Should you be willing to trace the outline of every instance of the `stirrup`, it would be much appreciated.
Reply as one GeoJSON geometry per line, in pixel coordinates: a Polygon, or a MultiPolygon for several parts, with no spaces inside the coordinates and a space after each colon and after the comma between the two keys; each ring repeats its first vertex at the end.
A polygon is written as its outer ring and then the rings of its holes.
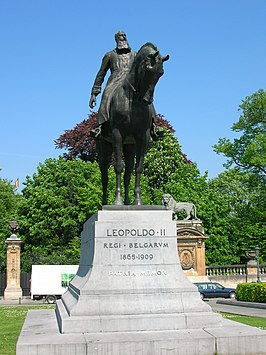
{"type": "Polygon", "coordinates": [[[91,137],[96,139],[100,137],[101,133],[101,126],[99,126],[94,129],[90,131],[90,135],[91,137]]]}

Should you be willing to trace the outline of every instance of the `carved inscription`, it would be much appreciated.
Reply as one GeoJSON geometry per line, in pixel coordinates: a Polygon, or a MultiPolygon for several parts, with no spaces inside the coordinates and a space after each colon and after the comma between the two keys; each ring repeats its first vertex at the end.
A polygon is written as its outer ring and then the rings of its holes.
{"type": "Polygon", "coordinates": [[[165,270],[158,270],[156,266],[158,258],[164,250],[170,249],[169,241],[164,238],[167,234],[166,229],[146,228],[108,228],[105,232],[106,237],[102,244],[102,248],[108,252],[109,256],[111,252],[113,262],[116,265],[120,265],[126,267],[126,271],[122,269],[118,270],[109,270],[109,277],[121,277],[125,278],[144,277],[163,277],[167,274],[165,270]],[[144,269],[140,270],[134,266],[144,265],[149,268],[146,270],[144,269]]]}
{"type": "Polygon", "coordinates": [[[126,271],[109,271],[109,276],[112,277],[133,277],[140,276],[144,277],[149,276],[166,276],[167,274],[168,273],[164,270],[154,270],[138,271],[134,271],[128,270],[126,271]]]}
{"type": "Polygon", "coordinates": [[[153,230],[155,229],[107,229],[106,234],[109,237],[143,237],[148,236],[152,237],[153,236],[165,236],[166,231],[164,230],[166,229],[153,230]]]}
{"type": "Polygon", "coordinates": [[[120,260],[152,260],[153,258],[153,254],[120,254],[120,260]]]}
{"type": "Polygon", "coordinates": [[[152,250],[157,249],[169,248],[169,244],[166,242],[129,242],[125,243],[119,242],[106,242],[104,243],[103,244],[103,248],[106,249],[122,249],[123,251],[128,250],[132,250],[132,252],[128,253],[121,253],[119,256],[119,260],[126,260],[137,261],[152,260],[154,257],[153,253],[149,252],[145,252],[145,249],[152,250]],[[144,252],[140,252],[142,248],[143,250],[144,248],[144,252]]]}
{"type": "Polygon", "coordinates": [[[127,248],[131,249],[132,248],[136,249],[149,248],[168,248],[169,246],[169,244],[165,242],[143,242],[145,243],[138,242],[122,243],[118,242],[114,243],[110,242],[108,243],[104,243],[103,246],[105,248],[110,248],[108,249],[116,248],[114,249],[121,248],[127,248]]]}

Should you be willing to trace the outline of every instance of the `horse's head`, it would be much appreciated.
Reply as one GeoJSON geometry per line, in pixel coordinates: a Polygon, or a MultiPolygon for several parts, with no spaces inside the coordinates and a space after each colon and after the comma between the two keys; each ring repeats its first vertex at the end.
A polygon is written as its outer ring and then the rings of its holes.
{"type": "Polygon", "coordinates": [[[153,96],[155,87],[159,79],[164,73],[163,67],[163,63],[169,59],[169,55],[163,57],[152,43],[146,43],[139,51],[136,57],[135,65],[135,85],[136,93],[138,100],[146,104],[151,104],[153,101],[153,96]]]}

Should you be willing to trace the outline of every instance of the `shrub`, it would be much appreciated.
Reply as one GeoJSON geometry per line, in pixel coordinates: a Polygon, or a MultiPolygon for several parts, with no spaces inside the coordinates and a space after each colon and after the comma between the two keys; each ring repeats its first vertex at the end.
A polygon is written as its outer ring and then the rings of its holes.
{"type": "Polygon", "coordinates": [[[236,290],[236,299],[240,301],[255,302],[266,303],[266,283],[260,282],[257,283],[254,282],[250,283],[238,284],[236,290]]]}

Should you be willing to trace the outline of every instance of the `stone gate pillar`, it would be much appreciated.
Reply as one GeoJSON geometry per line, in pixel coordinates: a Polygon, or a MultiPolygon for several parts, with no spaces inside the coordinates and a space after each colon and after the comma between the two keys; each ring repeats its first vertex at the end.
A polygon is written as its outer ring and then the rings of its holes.
{"type": "Polygon", "coordinates": [[[205,241],[208,237],[204,235],[204,230],[202,226],[202,221],[198,219],[193,220],[176,220],[177,236],[177,240],[178,250],[181,266],[183,270],[187,276],[206,276],[205,257],[205,241]]]}
{"type": "Polygon", "coordinates": [[[22,298],[22,290],[20,286],[20,256],[21,244],[24,242],[15,234],[19,228],[19,224],[15,221],[11,221],[9,227],[12,233],[10,237],[6,239],[7,250],[6,277],[7,277],[6,284],[6,288],[4,292],[4,299],[9,300],[22,298]]]}

